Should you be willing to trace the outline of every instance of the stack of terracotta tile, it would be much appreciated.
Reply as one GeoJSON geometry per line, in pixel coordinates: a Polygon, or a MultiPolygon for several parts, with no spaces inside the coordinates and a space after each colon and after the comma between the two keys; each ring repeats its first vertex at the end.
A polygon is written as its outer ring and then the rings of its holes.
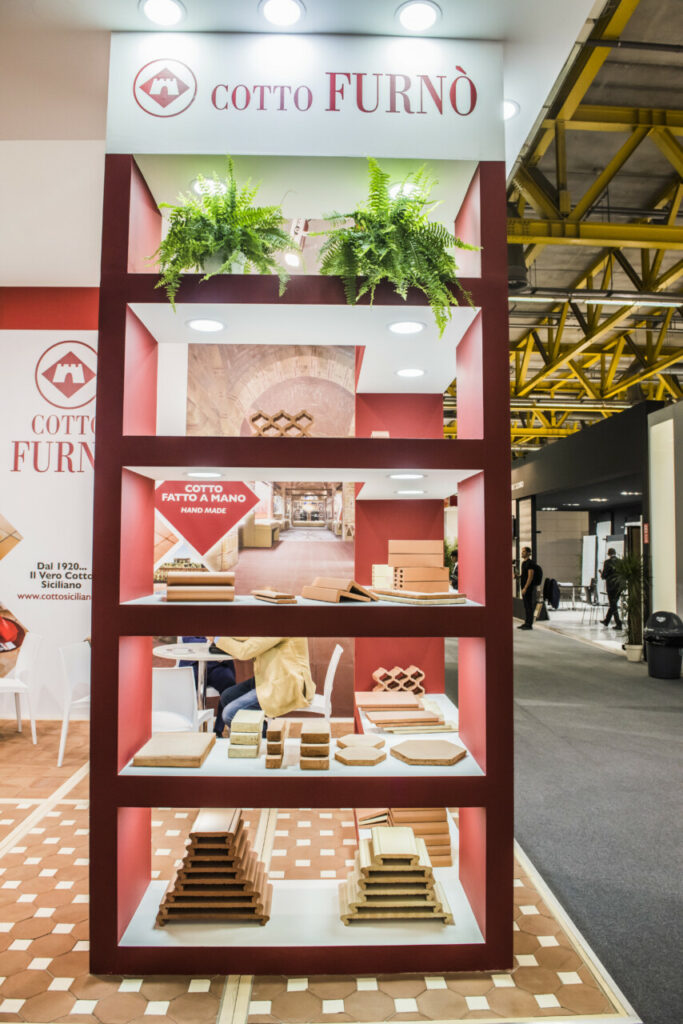
{"type": "Polygon", "coordinates": [[[166,595],[168,601],[204,601],[208,602],[217,601],[234,601],[235,591],[235,573],[226,571],[215,572],[205,571],[184,571],[170,570],[167,575],[167,590],[166,595]]]}
{"type": "Polygon", "coordinates": [[[424,694],[425,690],[423,684],[426,675],[420,668],[414,665],[410,665],[405,669],[395,666],[389,670],[381,667],[372,672],[372,677],[375,683],[373,690],[377,692],[384,691],[408,691],[418,695],[424,694]]]}
{"type": "Polygon", "coordinates": [[[429,856],[424,841],[415,837],[410,827],[379,827],[371,829],[371,840],[361,839],[350,876],[339,886],[341,920],[347,925],[354,920],[420,919],[440,920],[447,924],[453,924],[453,918],[440,884],[435,880],[429,856]]]}
{"type": "Polygon", "coordinates": [[[433,866],[452,866],[451,844],[447,810],[443,808],[402,808],[389,808],[389,823],[393,826],[410,827],[417,838],[421,838],[424,842],[433,866]]]}
{"type": "Polygon", "coordinates": [[[200,811],[192,828],[186,854],[174,882],[170,884],[159,909],[156,924],[161,926],[178,921],[220,919],[227,921],[252,921],[262,925],[269,921],[273,887],[268,883],[264,865],[251,848],[239,809],[211,809],[200,811]]]}
{"type": "Polygon", "coordinates": [[[265,765],[267,769],[278,769],[282,767],[288,726],[286,719],[275,719],[269,723],[266,735],[266,742],[267,744],[265,765]]]}
{"type": "Polygon", "coordinates": [[[304,770],[329,770],[330,738],[330,723],[323,719],[313,719],[309,721],[304,721],[301,727],[300,768],[304,770]]]}
{"type": "Polygon", "coordinates": [[[393,569],[393,589],[424,593],[449,593],[449,571],[444,565],[444,548],[442,540],[388,540],[388,563],[393,569]]]}
{"type": "Polygon", "coordinates": [[[255,758],[259,756],[262,730],[265,719],[265,713],[261,710],[239,710],[235,715],[230,726],[230,730],[228,754],[229,758],[255,758]]]}
{"type": "Polygon", "coordinates": [[[339,603],[351,601],[366,602],[378,600],[372,592],[352,579],[338,577],[318,577],[313,580],[312,584],[303,586],[301,593],[301,598],[332,603],[339,603]]]}

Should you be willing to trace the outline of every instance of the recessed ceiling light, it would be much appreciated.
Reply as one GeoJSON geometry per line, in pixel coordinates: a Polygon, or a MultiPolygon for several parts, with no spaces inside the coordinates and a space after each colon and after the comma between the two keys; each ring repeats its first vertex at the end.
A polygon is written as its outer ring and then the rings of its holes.
{"type": "Polygon", "coordinates": [[[506,121],[516,116],[520,110],[520,106],[516,101],[508,99],[504,99],[502,107],[503,119],[506,121]]]}
{"type": "Polygon", "coordinates": [[[184,5],[178,0],[140,0],[139,7],[147,18],[155,24],[164,27],[170,27],[180,22],[184,17],[186,13],[184,5]]]}
{"type": "Polygon", "coordinates": [[[634,491],[622,491],[619,493],[623,496],[642,496],[642,492],[634,491]]]}
{"type": "Polygon", "coordinates": [[[420,333],[426,326],[424,322],[414,321],[401,321],[388,324],[388,328],[392,333],[406,335],[420,333]]]}
{"type": "Polygon", "coordinates": [[[590,498],[589,501],[595,503],[604,503],[608,501],[608,499],[607,498],[599,497],[593,497],[595,498],[590,498]]]}
{"type": "Polygon", "coordinates": [[[217,332],[223,330],[225,325],[220,320],[205,318],[197,318],[186,321],[186,325],[191,329],[198,332],[209,333],[217,332]]]}
{"type": "Polygon", "coordinates": [[[425,31],[433,26],[441,14],[441,8],[430,0],[411,0],[399,7],[396,12],[399,21],[403,27],[409,31],[416,32],[425,31]]]}
{"type": "Polygon", "coordinates": [[[415,183],[408,182],[396,183],[389,187],[389,193],[392,199],[396,199],[399,195],[408,196],[412,195],[419,191],[418,187],[415,183]]]}
{"type": "Polygon", "coordinates": [[[541,511],[557,511],[559,507],[543,507],[542,506],[541,511]]]}
{"type": "Polygon", "coordinates": [[[261,12],[267,21],[274,25],[281,27],[287,27],[292,25],[299,21],[303,14],[305,9],[302,3],[297,0],[264,0],[260,5],[261,12]]]}
{"type": "Polygon", "coordinates": [[[580,503],[563,503],[565,507],[579,507],[580,503]]]}
{"type": "Polygon", "coordinates": [[[192,190],[198,195],[221,195],[227,193],[227,186],[224,182],[211,178],[202,177],[193,180],[191,184],[192,190]]]}
{"type": "Polygon", "coordinates": [[[405,368],[400,370],[396,371],[396,375],[403,378],[415,378],[423,376],[425,374],[424,370],[416,368],[405,368]]]}
{"type": "Polygon", "coordinates": [[[390,479],[399,480],[406,480],[423,479],[425,474],[418,473],[395,473],[390,475],[390,479]]]}
{"type": "Polygon", "coordinates": [[[200,479],[216,479],[221,478],[222,474],[217,472],[201,471],[194,471],[190,472],[183,474],[189,478],[200,479]]]}
{"type": "Polygon", "coordinates": [[[285,262],[290,266],[294,267],[299,266],[301,261],[299,256],[294,253],[286,253],[284,257],[285,262]]]}
{"type": "Polygon", "coordinates": [[[404,489],[394,492],[401,495],[418,495],[426,493],[424,490],[414,489],[404,489]]]}

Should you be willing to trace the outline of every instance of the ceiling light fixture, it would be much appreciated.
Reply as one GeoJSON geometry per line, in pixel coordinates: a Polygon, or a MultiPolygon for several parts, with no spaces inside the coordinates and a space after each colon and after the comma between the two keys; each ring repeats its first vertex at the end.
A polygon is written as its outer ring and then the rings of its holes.
{"type": "Polygon", "coordinates": [[[508,99],[504,99],[502,106],[502,115],[504,120],[506,121],[511,119],[518,115],[520,111],[520,106],[516,101],[508,99]]]}
{"type": "Polygon", "coordinates": [[[293,267],[299,266],[301,262],[300,258],[297,254],[293,253],[286,253],[284,257],[285,262],[290,266],[293,267]]]}
{"type": "Polygon", "coordinates": [[[589,499],[590,502],[597,503],[605,503],[609,500],[607,498],[599,497],[594,497],[589,499]]]}
{"type": "Polygon", "coordinates": [[[564,503],[562,504],[566,507],[579,507],[581,503],[575,502],[577,503],[564,503]]]}
{"type": "Polygon", "coordinates": [[[202,176],[193,180],[191,184],[192,189],[198,196],[209,195],[224,195],[227,191],[227,186],[225,183],[212,178],[206,178],[202,176]]]}
{"type": "Polygon", "coordinates": [[[552,511],[557,511],[559,507],[543,507],[542,506],[541,511],[547,512],[552,511]]]}
{"type": "Polygon", "coordinates": [[[399,321],[388,324],[388,330],[395,334],[408,335],[420,333],[426,326],[424,322],[414,321],[399,321]]]}
{"type": "Polygon", "coordinates": [[[178,0],[140,0],[139,6],[145,17],[156,25],[163,27],[171,27],[177,24],[185,17],[186,11],[184,5],[178,0]]]}
{"type": "Polygon", "coordinates": [[[304,5],[297,0],[264,0],[260,5],[260,10],[265,19],[272,24],[279,27],[289,27],[299,21],[305,10],[304,5]]]}
{"type": "Polygon", "coordinates": [[[418,473],[395,473],[389,475],[390,479],[399,480],[408,480],[423,479],[425,474],[418,473]]]}
{"type": "Polygon", "coordinates": [[[422,376],[425,374],[424,370],[417,368],[405,368],[400,370],[396,371],[396,375],[403,378],[417,378],[422,376]]]}
{"type": "Polygon", "coordinates": [[[213,333],[223,330],[225,325],[220,321],[216,319],[204,318],[196,318],[186,321],[186,325],[191,329],[198,332],[207,333],[213,333]]]}
{"type": "Polygon", "coordinates": [[[642,496],[642,492],[634,491],[622,491],[619,493],[623,496],[642,496]]]}
{"type": "Polygon", "coordinates": [[[420,32],[425,31],[432,27],[441,15],[441,8],[430,0],[411,0],[401,5],[396,11],[396,15],[401,25],[410,32],[420,32]]]}
{"type": "Polygon", "coordinates": [[[394,492],[400,495],[418,495],[427,493],[423,490],[415,489],[404,489],[394,492]]]}
{"type": "Polygon", "coordinates": [[[189,478],[198,479],[217,479],[221,478],[222,474],[218,472],[200,471],[193,471],[183,474],[189,478]]]}

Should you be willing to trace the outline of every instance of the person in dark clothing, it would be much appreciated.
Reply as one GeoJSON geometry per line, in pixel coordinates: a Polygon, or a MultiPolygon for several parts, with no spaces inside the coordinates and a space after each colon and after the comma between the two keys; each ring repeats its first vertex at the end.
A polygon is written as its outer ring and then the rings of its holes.
{"type": "MultiPolygon", "coordinates": [[[[236,685],[234,661],[230,660],[210,662],[206,663],[206,685],[214,688],[220,696],[227,689],[236,685]]],[[[208,638],[204,636],[182,636],[182,643],[206,643],[208,638]]],[[[197,662],[190,660],[180,660],[178,666],[192,666],[195,677],[195,685],[197,685],[198,671],[197,662]]]]}
{"type": "Polygon", "coordinates": [[[609,607],[605,619],[601,620],[601,625],[608,626],[611,618],[614,617],[613,629],[622,630],[622,624],[619,613],[618,604],[621,589],[617,579],[616,567],[617,557],[615,548],[609,548],[607,554],[608,556],[604,563],[601,573],[601,577],[605,581],[609,607]]]}
{"type": "Polygon", "coordinates": [[[526,546],[521,552],[523,560],[520,573],[521,595],[524,603],[525,613],[525,622],[517,628],[530,631],[533,627],[533,614],[536,603],[537,595],[536,577],[538,567],[532,559],[532,550],[526,546]]]}

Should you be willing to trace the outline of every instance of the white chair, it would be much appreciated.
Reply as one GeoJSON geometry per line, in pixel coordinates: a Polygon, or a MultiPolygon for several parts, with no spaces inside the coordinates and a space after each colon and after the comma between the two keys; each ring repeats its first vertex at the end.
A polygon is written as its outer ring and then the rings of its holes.
{"type": "Polygon", "coordinates": [[[152,732],[198,731],[206,722],[210,728],[214,717],[211,709],[200,710],[197,706],[197,697],[193,669],[189,666],[166,668],[152,668],[152,732]]]}
{"type": "Polygon", "coordinates": [[[22,733],[22,722],[21,697],[25,698],[31,726],[32,740],[33,744],[37,743],[35,723],[31,698],[31,689],[35,672],[38,652],[42,644],[42,637],[30,631],[25,636],[19,651],[15,665],[7,676],[0,678],[0,694],[7,693],[14,694],[17,722],[17,731],[22,733]]]}
{"type": "Polygon", "coordinates": [[[63,761],[71,712],[73,708],[85,707],[90,705],[90,675],[91,649],[89,644],[84,641],[63,646],[59,648],[65,683],[64,700],[64,709],[57,766],[61,767],[63,761]]]}
{"type": "Polygon", "coordinates": [[[322,694],[316,693],[311,704],[305,709],[307,712],[324,716],[328,721],[331,717],[332,703],[332,694],[335,675],[343,650],[342,645],[336,644],[329,662],[324,682],[322,694]]]}

